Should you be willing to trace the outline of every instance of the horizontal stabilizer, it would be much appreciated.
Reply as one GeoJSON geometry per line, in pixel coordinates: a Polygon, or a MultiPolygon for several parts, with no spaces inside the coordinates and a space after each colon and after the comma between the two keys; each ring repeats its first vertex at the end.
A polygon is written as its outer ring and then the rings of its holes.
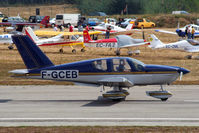
{"type": "Polygon", "coordinates": [[[8,72],[10,73],[17,74],[25,74],[29,73],[28,70],[29,69],[18,69],[14,70],[8,72]]]}

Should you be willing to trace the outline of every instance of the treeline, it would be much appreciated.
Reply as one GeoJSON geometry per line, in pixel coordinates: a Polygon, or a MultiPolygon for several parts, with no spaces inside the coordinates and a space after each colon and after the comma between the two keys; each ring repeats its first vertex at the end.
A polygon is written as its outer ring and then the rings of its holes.
{"type": "Polygon", "coordinates": [[[28,5],[37,5],[64,4],[74,4],[74,6],[78,7],[82,14],[88,14],[89,12],[100,11],[104,12],[108,14],[122,14],[120,13],[127,14],[147,14],[166,13],[170,13],[175,10],[185,10],[189,12],[199,12],[199,0],[0,0],[0,6],[7,6],[28,5]]]}

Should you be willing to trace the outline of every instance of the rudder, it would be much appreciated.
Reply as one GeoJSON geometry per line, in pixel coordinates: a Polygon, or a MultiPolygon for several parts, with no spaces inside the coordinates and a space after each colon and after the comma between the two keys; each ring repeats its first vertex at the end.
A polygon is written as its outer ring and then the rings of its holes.
{"type": "Polygon", "coordinates": [[[45,67],[52,66],[54,65],[50,60],[40,49],[27,35],[14,35],[13,34],[12,39],[18,50],[24,62],[24,63],[28,69],[35,69],[45,67]]]}
{"type": "Polygon", "coordinates": [[[89,34],[87,30],[85,30],[83,31],[83,35],[84,41],[85,43],[91,41],[93,39],[91,39],[89,34]]]}

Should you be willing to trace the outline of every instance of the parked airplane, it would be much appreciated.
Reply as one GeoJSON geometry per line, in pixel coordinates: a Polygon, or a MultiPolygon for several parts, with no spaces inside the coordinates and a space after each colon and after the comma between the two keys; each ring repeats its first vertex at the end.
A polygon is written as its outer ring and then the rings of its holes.
{"type": "Polygon", "coordinates": [[[66,64],[58,65],[54,65],[50,60],[39,48],[28,36],[20,35],[16,35],[12,36],[13,40],[27,68],[28,69],[23,69],[13,70],[9,73],[13,73],[15,77],[50,80],[63,81],[69,81],[83,84],[87,85],[102,86],[106,86],[113,87],[113,91],[104,92],[103,97],[115,100],[124,100],[129,93],[123,88],[129,88],[134,86],[145,85],[161,85],[161,90],[159,91],[148,91],[147,95],[157,98],[161,99],[163,102],[173,95],[162,88],[162,85],[166,84],[170,84],[180,76],[181,78],[183,74],[189,73],[189,71],[183,68],[179,67],[160,65],[147,65],[135,59],[126,57],[121,57],[103,58],[80,61],[66,64]]]}
{"type": "Polygon", "coordinates": [[[153,48],[154,49],[172,49],[179,50],[187,52],[199,52],[199,41],[190,39],[186,40],[182,40],[177,42],[166,44],[162,43],[154,34],[152,34],[149,40],[151,41],[149,47],[153,48]]]}
{"type": "Polygon", "coordinates": [[[128,25],[125,29],[115,25],[112,25],[107,23],[104,23],[100,24],[96,26],[90,27],[91,30],[102,31],[104,34],[106,32],[107,28],[107,27],[111,26],[111,30],[110,33],[115,33],[128,31],[132,30],[133,26],[133,24],[128,24],[128,25]]]}
{"type": "Polygon", "coordinates": [[[49,16],[45,16],[41,22],[39,23],[31,23],[27,22],[15,21],[5,22],[1,22],[0,25],[6,26],[10,26],[12,27],[8,27],[5,29],[20,31],[22,31],[24,26],[26,26],[39,27],[39,28],[43,26],[47,27],[48,23],[49,23],[49,19],[50,17],[49,16]]]}
{"type": "Polygon", "coordinates": [[[39,46],[54,46],[54,45],[58,46],[62,46],[62,49],[61,47],[60,52],[64,53],[63,52],[63,47],[66,46],[70,46],[72,48],[72,52],[75,53],[76,53],[76,49],[73,48],[74,45],[81,45],[82,47],[81,52],[84,52],[85,51],[85,47],[83,41],[78,38],[74,37],[76,36],[72,36],[70,37],[74,39],[73,40],[69,39],[70,40],[65,40],[63,37],[62,39],[63,35],[61,34],[59,34],[53,37],[46,39],[39,39],[35,34],[33,30],[29,27],[25,27],[24,32],[25,30],[26,35],[27,35],[39,46]]]}
{"type": "Polygon", "coordinates": [[[12,31],[7,34],[4,34],[0,35],[0,43],[3,44],[11,44],[7,47],[10,49],[13,49],[13,45],[12,47],[13,43],[11,36],[14,35],[18,35],[23,33],[16,31],[12,31]]]}
{"type": "Polygon", "coordinates": [[[156,30],[154,31],[164,33],[178,35],[180,37],[184,37],[187,35],[185,33],[186,27],[192,27],[192,25],[195,30],[194,37],[199,37],[199,26],[194,24],[189,24],[187,25],[182,28],[178,28],[177,27],[176,32],[169,31],[163,30],[156,30]]]}
{"type": "Polygon", "coordinates": [[[116,52],[115,50],[116,55],[120,55],[120,50],[123,48],[127,48],[128,50],[128,55],[132,55],[134,53],[139,54],[140,52],[139,50],[131,51],[131,49],[129,48],[136,47],[143,45],[147,45],[150,43],[148,42],[147,42],[143,39],[136,39],[129,37],[131,36],[125,35],[118,35],[114,38],[108,39],[95,40],[91,40],[90,36],[87,30],[84,30],[84,35],[83,33],[84,41],[84,45],[88,47],[92,47],[109,48],[116,48],[116,52]]]}

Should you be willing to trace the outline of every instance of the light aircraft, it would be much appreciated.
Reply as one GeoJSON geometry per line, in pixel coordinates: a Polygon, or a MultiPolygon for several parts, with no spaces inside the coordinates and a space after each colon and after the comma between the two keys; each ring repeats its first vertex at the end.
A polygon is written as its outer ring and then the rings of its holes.
{"type": "Polygon", "coordinates": [[[84,41],[84,45],[88,47],[92,47],[107,48],[114,48],[116,49],[115,53],[117,54],[115,55],[120,55],[120,50],[124,48],[127,48],[128,50],[128,55],[132,55],[133,53],[138,54],[139,54],[140,51],[139,50],[131,51],[131,49],[129,48],[136,47],[143,45],[149,45],[149,42],[145,42],[147,41],[143,39],[136,39],[129,37],[131,36],[125,35],[118,35],[114,38],[108,39],[95,40],[91,40],[90,36],[87,30],[84,30],[84,35],[83,33],[84,41]]]}
{"type": "Polygon", "coordinates": [[[179,50],[187,52],[199,52],[199,41],[190,39],[186,40],[182,40],[177,42],[166,44],[162,43],[154,34],[152,34],[149,40],[150,40],[150,44],[149,47],[151,47],[153,49],[172,49],[179,50]]]}
{"type": "Polygon", "coordinates": [[[199,26],[194,24],[189,24],[187,25],[182,28],[178,28],[177,27],[176,32],[169,31],[163,30],[156,30],[154,31],[164,33],[178,35],[180,37],[184,37],[187,35],[185,33],[186,27],[190,27],[188,26],[192,27],[192,25],[195,30],[194,37],[199,37],[199,26]]]}
{"type": "MultiPolygon", "coordinates": [[[[74,45],[81,45],[82,47],[81,52],[84,52],[85,50],[84,41],[83,43],[83,38],[76,35],[80,34],[78,35],[84,34],[81,32],[57,32],[51,31],[53,32],[49,31],[41,31],[37,32],[36,30],[36,33],[39,33],[41,35],[48,35],[46,34],[52,35],[56,35],[56,36],[46,39],[40,39],[38,38],[30,27],[25,27],[25,31],[26,35],[27,35],[39,46],[54,46],[54,45],[58,46],[62,46],[62,49],[61,47],[60,52],[64,53],[63,52],[63,47],[66,46],[70,46],[72,49],[72,53],[76,53],[76,49],[73,48],[74,45]],[[64,37],[67,38],[69,39],[64,39],[64,37]],[[48,34],[51,33],[53,34],[48,34]],[[58,34],[59,33],[61,34],[58,34]],[[66,37],[67,36],[69,37],[66,37]]],[[[91,34],[95,34],[100,33],[102,32],[91,32],[91,34]]]]}
{"type": "Polygon", "coordinates": [[[128,24],[126,28],[125,29],[118,26],[106,23],[102,23],[96,26],[90,27],[90,30],[103,31],[101,32],[105,33],[107,29],[107,27],[111,26],[111,31],[110,32],[111,34],[114,33],[122,32],[131,31],[133,27],[133,24],[128,24]]]}
{"type": "Polygon", "coordinates": [[[4,34],[0,35],[0,43],[3,44],[11,44],[7,47],[10,49],[13,49],[13,45],[12,47],[13,43],[11,36],[13,35],[22,34],[21,32],[16,31],[12,31],[7,34],[4,34]]]}
{"type": "Polygon", "coordinates": [[[22,35],[16,35],[12,37],[14,42],[27,68],[28,69],[19,69],[10,71],[14,77],[28,78],[37,79],[48,80],[65,81],[69,81],[86,85],[101,86],[106,86],[113,87],[114,90],[103,93],[103,97],[108,98],[114,100],[124,100],[129,93],[123,88],[129,88],[134,86],[145,85],[161,85],[161,90],[159,91],[147,91],[147,95],[157,98],[161,99],[163,102],[173,95],[162,88],[162,85],[166,84],[170,84],[178,78],[185,74],[189,73],[189,71],[183,68],[174,66],[156,65],[147,65],[135,59],[126,57],[121,57],[101,58],[75,62],[66,64],[58,65],[54,65],[50,60],[39,48],[28,36],[22,35]]]}

